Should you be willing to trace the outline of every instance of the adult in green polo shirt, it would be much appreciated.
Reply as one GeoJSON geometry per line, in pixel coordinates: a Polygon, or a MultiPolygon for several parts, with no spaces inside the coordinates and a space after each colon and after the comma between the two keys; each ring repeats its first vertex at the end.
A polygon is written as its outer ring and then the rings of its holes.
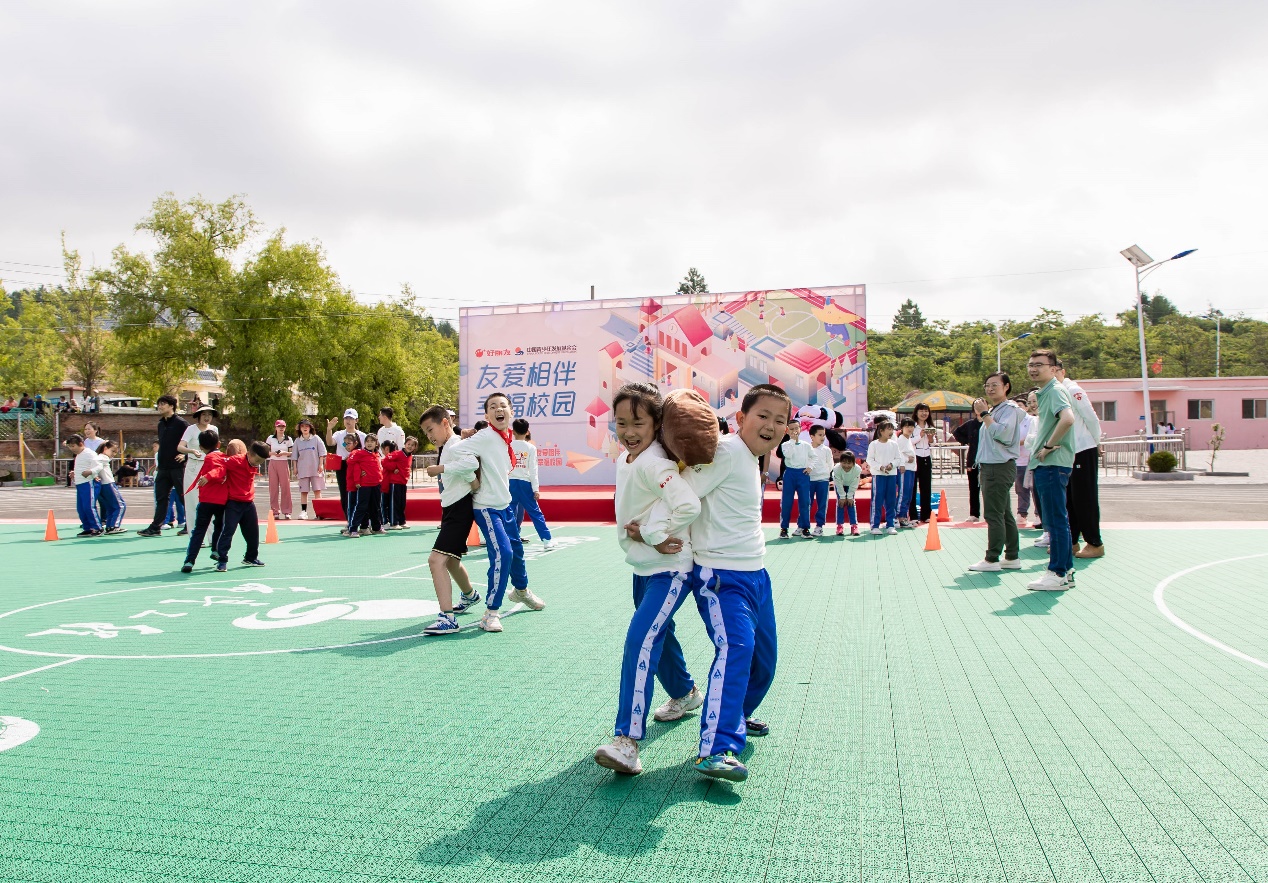
{"type": "Polygon", "coordinates": [[[1050,537],[1048,569],[1042,577],[1028,584],[1029,589],[1039,591],[1064,591],[1074,586],[1073,553],[1066,503],[1067,489],[1075,458],[1073,427],[1075,416],[1069,395],[1057,378],[1058,359],[1051,350],[1040,349],[1032,352],[1027,366],[1029,378],[1040,387],[1037,394],[1039,427],[1029,467],[1033,474],[1033,483],[1050,537]]]}

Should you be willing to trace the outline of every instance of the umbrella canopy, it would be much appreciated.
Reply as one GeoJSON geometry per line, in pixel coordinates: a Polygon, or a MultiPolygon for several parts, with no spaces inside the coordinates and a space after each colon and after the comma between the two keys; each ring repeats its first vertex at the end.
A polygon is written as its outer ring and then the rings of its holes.
{"type": "Polygon", "coordinates": [[[945,390],[937,390],[910,395],[892,409],[896,412],[905,414],[914,412],[915,406],[922,403],[929,406],[931,412],[968,412],[972,411],[973,398],[957,392],[945,390]]]}

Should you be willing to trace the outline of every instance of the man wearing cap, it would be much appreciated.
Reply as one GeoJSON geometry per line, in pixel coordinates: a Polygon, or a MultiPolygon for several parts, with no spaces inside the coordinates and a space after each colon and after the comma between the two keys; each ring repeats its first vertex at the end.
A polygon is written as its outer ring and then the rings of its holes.
{"type": "Polygon", "coordinates": [[[337,418],[330,418],[327,423],[326,444],[339,454],[341,462],[336,474],[342,510],[347,518],[346,460],[349,452],[343,445],[343,441],[348,432],[356,432],[363,447],[367,435],[356,427],[360,415],[355,408],[348,408],[343,415],[344,430],[333,431],[337,422],[337,418]]]}
{"type": "Polygon", "coordinates": [[[178,492],[183,494],[187,513],[196,514],[199,497],[198,489],[195,484],[203,464],[204,454],[198,443],[198,437],[201,432],[209,429],[218,433],[218,429],[211,423],[217,415],[216,410],[206,405],[200,405],[190,416],[196,421],[187,427],[177,445],[177,451],[185,455],[183,483],[178,492]]]}
{"type": "Polygon", "coordinates": [[[287,422],[279,418],[275,423],[274,434],[267,439],[270,452],[268,464],[268,474],[270,509],[275,518],[290,520],[293,507],[290,484],[291,478],[291,457],[294,444],[292,439],[286,435],[287,422]]]}

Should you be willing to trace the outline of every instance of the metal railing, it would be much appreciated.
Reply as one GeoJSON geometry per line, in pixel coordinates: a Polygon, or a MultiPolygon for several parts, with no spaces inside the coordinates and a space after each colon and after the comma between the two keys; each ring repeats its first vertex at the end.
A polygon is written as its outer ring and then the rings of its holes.
{"type": "Polygon", "coordinates": [[[14,410],[0,415],[0,440],[15,441],[21,436],[26,440],[55,438],[57,414],[37,414],[33,411],[25,410],[14,410]]]}
{"type": "Polygon", "coordinates": [[[1188,436],[1186,432],[1165,435],[1137,435],[1102,439],[1100,443],[1100,463],[1103,472],[1140,471],[1146,470],[1148,457],[1156,451],[1169,451],[1176,457],[1178,469],[1187,469],[1188,436]]]}

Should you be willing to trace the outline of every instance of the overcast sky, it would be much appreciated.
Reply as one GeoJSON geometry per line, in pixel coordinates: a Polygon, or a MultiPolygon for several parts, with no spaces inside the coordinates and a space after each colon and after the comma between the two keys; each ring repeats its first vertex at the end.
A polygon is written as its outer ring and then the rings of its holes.
{"type": "Polygon", "coordinates": [[[866,283],[871,325],[885,329],[899,303],[913,297],[928,316],[952,320],[1028,317],[1043,307],[1111,315],[1131,303],[1132,270],[1118,251],[1136,242],[1157,259],[1194,246],[1199,253],[1158,271],[1148,282],[1189,312],[1214,306],[1267,319],[1268,3],[1242,2],[867,3],[820,0],[697,2],[269,2],[194,4],[98,1],[0,4],[5,61],[1,81],[0,275],[7,288],[55,278],[61,229],[88,260],[104,263],[119,242],[145,246],[130,229],[162,191],[217,200],[244,193],[265,226],[321,242],[344,284],[370,301],[411,284],[437,316],[456,318],[458,304],[573,299],[670,293],[690,266],[699,267],[713,291],[866,283]]]}

